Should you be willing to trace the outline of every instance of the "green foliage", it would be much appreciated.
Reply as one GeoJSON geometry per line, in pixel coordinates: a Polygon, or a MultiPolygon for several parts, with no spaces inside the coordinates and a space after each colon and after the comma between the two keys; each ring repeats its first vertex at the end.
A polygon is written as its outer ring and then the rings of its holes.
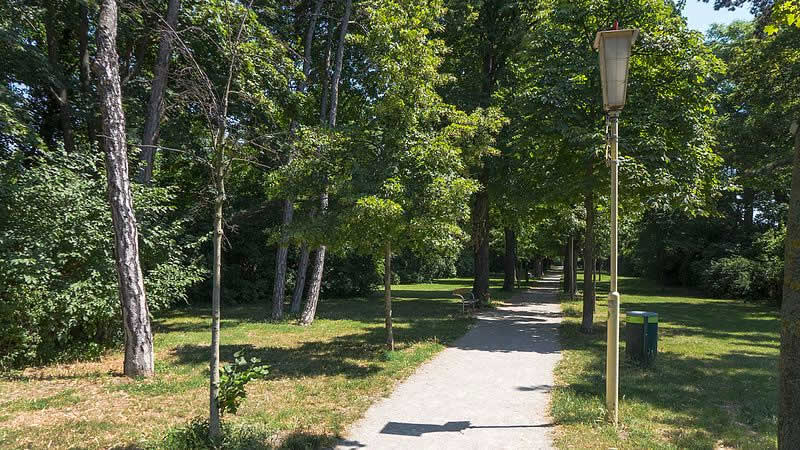
{"type": "MultiPolygon", "coordinates": [[[[105,179],[97,175],[98,158],[93,156],[49,154],[33,161],[10,160],[2,165],[0,176],[4,181],[0,186],[0,361],[0,368],[43,362],[53,358],[95,354],[105,346],[118,342],[121,333],[117,278],[113,257],[111,217],[105,198],[105,179]]],[[[140,236],[140,250],[151,312],[156,312],[186,298],[186,288],[202,278],[203,272],[191,256],[197,243],[184,239],[184,223],[171,206],[173,195],[169,188],[136,189],[134,203],[143,232],[140,236]]]]}
{"type": "Polygon", "coordinates": [[[226,413],[236,414],[241,403],[245,399],[247,394],[245,389],[247,384],[253,380],[265,378],[269,372],[267,365],[261,363],[260,358],[252,357],[248,360],[244,355],[244,350],[238,350],[234,355],[234,363],[224,364],[220,374],[220,380],[218,400],[218,404],[221,417],[226,413]]]}
{"type": "Polygon", "coordinates": [[[746,296],[751,295],[752,274],[754,267],[753,261],[740,256],[733,256],[711,260],[707,265],[703,271],[701,277],[704,289],[712,296],[720,298],[728,298],[746,296]]]}
{"type": "Polygon", "coordinates": [[[381,282],[381,274],[374,258],[370,255],[361,254],[351,251],[346,252],[333,252],[326,257],[326,261],[321,289],[325,298],[363,297],[368,296],[381,282]]]}
{"type": "MultiPolygon", "coordinates": [[[[408,250],[402,250],[396,255],[393,262],[392,267],[394,273],[393,278],[393,282],[398,283],[412,283],[429,282],[439,278],[449,278],[456,275],[456,262],[457,258],[453,255],[436,253],[418,253],[408,250]]],[[[468,275],[472,273],[471,270],[468,275]]]]}
{"type": "Polygon", "coordinates": [[[208,449],[212,450],[223,449],[271,449],[270,441],[274,435],[263,428],[252,425],[240,424],[233,425],[222,421],[221,428],[221,437],[215,441],[209,440],[208,423],[206,418],[196,417],[186,425],[170,429],[161,441],[154,444],[152,448],[168,450],[191,450],[208,449]]]}

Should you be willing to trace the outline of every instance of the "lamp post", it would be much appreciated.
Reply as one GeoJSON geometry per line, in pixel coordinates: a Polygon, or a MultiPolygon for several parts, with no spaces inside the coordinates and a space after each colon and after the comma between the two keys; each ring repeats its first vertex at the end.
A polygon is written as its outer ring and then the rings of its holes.
{"type": "Polygon", "coordinates": [[[625,105],[628,73],[628,66],[632,45],[638,35],[638,30],[632,29],[618,30],[616,22],[613,30],[598,32],[593,46],[599,53],[599,61],[604,108],[607,113],[607,123],[608,127],[607,144],[610,150],[609,163],[611,170],[611,215],[610,284],[608,304],[607,351],[606,378],[606,402],[608,418],[616,425],[618,420],[619,360],[619,327],[620,297],[617,286],[618,194],[618,124],[619,114],[625,105]]]}

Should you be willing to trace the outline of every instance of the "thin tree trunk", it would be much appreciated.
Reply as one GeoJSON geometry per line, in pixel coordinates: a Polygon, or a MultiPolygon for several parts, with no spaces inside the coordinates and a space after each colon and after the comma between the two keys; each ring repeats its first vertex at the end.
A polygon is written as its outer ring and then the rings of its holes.
{"type": "Polygon", "coordinates": [[[180,6],[180,0],[169,0],[168,4],[165,29],[162,31],[150,94],[143,131],[142,143],[140,156],[141,160],[138,179],[142,184],[150,184],[152,177],[153,165],[164,106],[164,94],[167,84],[173,35],[177,22],[178,13],[180,6]]]}
{"type": "Polygon", "coordinates": [[[743,193],[744,211],[744,220],[743,227],[745,232],[749,234],[752,230],[754,221],[754,200],[755,194],[753,188],[745,188],[743,193]]]}
{"type": "Polygon", "coordinates": [[[785,248],[785,268],[781,314],[781,341],[779,367],[779,378],[778,445],[780,450],[795,449],[800,441],[800,129],[795,134],[793,171],[789,215],[785,248]]]}
{"type": "Polygon", "coordinates": [[[300,312],[301,303],[305,285],[307,269],[309,261],[310,250],[307,244],[303,244],[301,248],[301,257],[298,266],[296,277],[296,282],[293,294],[292,302],[290,310],[292,314],[296,314],[300,312]]]}
{"type": "MultiPolygon", "coordinates": [[[[90,105],[94,105],[94,100],[91,91],[91,66],[88,46],[89,44],[89,13],[87,3],[83,0],[80,4],[79,45],[79,63],[80,73],[81,93],[86,100],[90,105]]],[[[94,112],[96,108],[92,107],[87,114],[86,122],[88,141],[90,146],[97,142],[97,124],[94,112]]]]}
{"type": "Polygon", "coordinates": [[[569,238],[568,238],[564,248],[563,267],[563,293],[570,293],[571,274],[570,276],[571,265],[570,250],[569,238]]]}
{"type": "Polygon", "coordinates": [[[339,88],[343,63],[343,59],[345,43],[345,38],[347,33],[352,7],[352,0],[346,0],[345,9],[340,25],[340,33],[337,45],[337,49],[334,72],[331,81],[331,86],[329,120],[328,124],[331,129],[335,128],[336,124],[339,95],[339,88]]]}
{"type": "MultiPolygon", "coordinates": [[[[335,128],[337,115],[339,87],[341,76],[346,36],[352,8],[352,0],[346,0],[345,10],[340,23],[340,34],[338,40],[334,71],[330,86],[330,107],[328,119],[328,125],[331,129],[335,128]]],[[[326,245],[320,245],[317,250],[311,277],[307,301],[300,321],[301,325],[309,325],[313,322],[320,293],[326,250],[326,245]]],[[[327,188],[323,188],[323,192],[320,197],[320,213],[323,218],[326,214],[328,203],[328,197],[327,188]]]]}
{"type": "Polygon", "coordinates": [[[275,276],[272,299],[272,320],[282,320],[283,316],[283,306],[285,298],[285,284],[287,260],[289,243],[289,228],[291,224],[293,215],[293,200],[288,198],[283,200],[283,208],[281,232],[281,237],[277,248],[276,261],[275,276]]]}
{"type": "Polygon", "coordinates": [[[220,357],[221,277],[223,229],[223,208],[225,197],[223,160],[220,154],[215,162],[215,182],[217,193],[215,200],[215,205],[213,221],[214,232],[213,239],[213,277],[212,300],[211,344],[210,367],[210,405],[209,436],[215,439],[219,437],[221,432],[220,423],[220,414],[218,401],[220,377],[219,373],[220,357]]]}
{"type": "Polygon", "coordinates": [[[570,267],[570,275],[568,285],[568,290],[570,298],[574,298],[575,293],[576,289],[576,267],[575,260],[574,241],[574,237],[570,236],[568,244],[568,263],[570,267]]]}
{"type": "Polygon", "coordinates": [[[584,265],[583,296],[583,312],[581,330],[585,333],[589,333],[592,331],[595,308],[594,275],[594,265],[593,267],[594,256],[593,252],[594,246],[594,218],[595,214],[593,194],[590,188],[585,194],[584,203],[586,214],[586,220],[585,241],[583,257],[584,265]]]}
{"type": "MultiPolygon", "coordinates": [[[[289,242],[289,231],[293,218],[293,198],[285,198],[283,204],[283,209],[280,241],[277,250],[275,276],[273,290],[273,297],[272,320],[279,320],[283,319],[283,306],[285,294],[286,270],[289,242]]],[[[299,93],[305,93],[307,89],[307,81],[311,72],[311,54],[313,38],[316,21],[324,0],[316,0],[313,7],[304,39],[303,71],[304,77],[299,84],[298,89],[299,93]]],[[[290,135],[294,138],[295,129],[298,122],[293,118],[290,127],[290,135]]],[[[287,163],[292,162],[293,150],[289,151],[287,163]]]]}
{"type": "Polygon", "coordinates": [[[391,246],[388,242],[385,246],[384,262],[385,268],[384,280],[385,294],[385,315],[386,341],[387,347],[389,351],[394,351],[394,343],[392,327],[392,310],[391,287],[391,280],[392,276],[391,271],[391,246]]]}
{"type": "Polygon", "coordinates": [[[503,290],[512,290],[516,280],[515,268],[516,270],[516,235],[513,229],[509,227],[504,228],[505,243],[504,266],[504,279],[503,290]]]}
{"type": "Polygon", "coordinates": [[[153,375],[153,342],[149,314],[138,251],[138,237],[129,180],[124,115],[123,111],[116,44],[117,26],[117,5],[115,0],[103,0],[98,21],[96,67],[103,125],[108,194],[114,231],[114,243],[125,339],[124,374],[132,377],[153,375]]]}
{"type": "Polygon", "coordinates": [[[577,295],[577,283],[578,263],[578,259],[577,252],[574,247],[575,247],[575,240],[573,237],[571,241],[572,247],[571,252],[572,256],[571,279],[571,296],[573,297],[577,295]]]}
{"type": "Polygon", "coordinates": [[[489,287],[489,232],[488,215],[489,201],[486,183],[483,183],[483,187],[475,195],[472,211],[472,231],[474,255],[475,276],[473,284],[473,293],[481,303],[486,304],[488,299],[489,287]]]}
{"type": "Polygon", "coordinates": [[[67,77],[63,72],[63,68],[60,62],[59,49],[60,42],[58,34],[61,30],[57,29],[55,22],[59,16],[53,4],[49,3],[46,13],[45,24],[46,41],[48,53],[48,61],[54,74],[54,77],[57,81],[51,87],[51,93],[58,104],[59,108],[59,124],[62,131],[65,151],[71,153],[75,151],[75,146],[71,120],[71,109],[67,85],[67,77]]]}

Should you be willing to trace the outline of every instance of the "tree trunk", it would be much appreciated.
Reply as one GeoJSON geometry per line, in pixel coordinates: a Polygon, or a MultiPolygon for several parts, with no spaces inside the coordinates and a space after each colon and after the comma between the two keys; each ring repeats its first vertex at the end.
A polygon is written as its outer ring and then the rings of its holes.
{"type": "Polygon", "coordinates": [[[275,276],[272,303],[272,320],[282,320],[283,316],[283,306],[285,298],[285,283],[289,238],[289,226],[291,225],[293,213],[293,204],[292,199],[284,199],[283,206],[281,237],[277,250],[275,276]]]}
{"type": "MultiPolygon", "coordinates": [[[[80,73],[81,93],[86,100],[90,105],[94,105],[91,90],[91,68],[89,51],[88,47],[89,43],[89,14],[88,7],[86,2],[81,2],[79,13],[80,17],[79,32],[79,63],[80,73]]],[[[86,122],[88,141],[90,146],[97,142],[97,133],[96,131],[97,125],[93,106],[87,114],[86,122]]]]}
{"type": "Polygon", "coordinates": [[[585,242],[583,258],[584,264],[583,297],[583,313],[581,329],[584,333],[589,333],[592,331],[595,306],[594,273],[594,256],[593,252],[594,248],[594,218],[595,214],[593,194],[590,189],[585,194],[584,204],[586,212],[586,219],[585,242]]]}
{"type": "Polygon", "coordinates": [[[749,234],[752,230],[754,221],[754,200],[755,194],[753,188],[744,188],[743,197],[744,206],[744,210],[743,227],[745,232],[749,234]]]}
{"type": "Polygon", "coordinates": [[[152,376],[154,367],[153,344],[149,314],[138,251],[138,237],[128,174],[128,166],[124,115],[122,105],[118,60],[116,49],[117,21],[117,5],[115,0],[103,0],[98,21],[96,67],[102,117],[109,203],[111,208],[114,233],[114,244],[125,340],[124,374],[128,376],[152,376]]]}
{"type": "MultiPolygon", "coordinates": [[[[60,15],[56,10],[53,3],[48,3],[48,7],[46,13],[45,24],[46,42],[48,54],[48,61],[52,71],[55,83],[50,86],[51,94],[58,105],[59,109],[59,123],[63,137],[65,151],[71,153],[75,151],[75,146],[71,120],[71,110],[67,85],[67,78],[60,61],[59,51],[60,39],[59,35],[61,30],[57,27],[55,22],[60,15]]],[[[114,32],[116,33],[116,23],[114,32]]]]}
{"type": "MultiPolygon", "coordinates": [[[[279,320],[283,319],[283,306],[285,294],[286,270],[289,242],[289,231],[293,218],[293,202],[292,198],[286,198],[283,203],[283,210],[280,242],[277,249],[275,274],[273,290],[273,297],[272,320],[279,320]]],[[[299,84],[298,89],[299,93],[305,93],[307,88],[307,81],[311,71],[311,54],[313,37],[316,21],[322,6],[323,0],[315,0],[304,39],[303,73],[304,77],[299,84]]],[[[290,127],[290,135],[294,138],[295,130],[297,123],[296,119],[292,119],[290,127]]],[[[288,164],[292,161],[293,155],[291,149],[287,159],[288,164]]]]}
{"type": "Polygon", "coordinates": [[[571,240],[571,253],[572,257],[571,278],[571,297],[577,296],[577,284],[578,262],[577,251],[575,251],[575,240],[573,237],[571,240]]]}
{"type": "Polygon", "coordinates": [[[514,287],[516,279],[516,235],[513,229],[506,227],[504,228],[505,242],[504,269],[504,279],[503,290],[512,290],[514,287]]]}
{"type": "MultiPolygon", "coordinates": [[[[307,299],[301,316],[299,320],[300,324],[306,326],[311,325],[314,321],[321,288],[321,282],[323,273],[326,248],[325,244],[318,247],[314,257],[314,261],[307,299]]],[[[325,193],[321,198],[321,205],[327,208],[328,197],[325,193]]]]}
{"type": "Polygon", "coordinates": [[[480,303],[486,304],[488,298],[489,288],[489,238],[488,213],[489,203],[487,187],[484,182],[482,187],[475,195],[472,211],[472,233],[474,256],[474,266],[475,273],[473,285],[473,293],[480,303]]]}
{"type": "Polygon", "coordinates": [[[294,314],[299,314],[302,301],[306,278],[307,269],[309,261],[310,250],[307,244],[303,244],[301,248],[301,257],[298,266],[296,276],[296,282],[293,294],[292,302],[290,311],[294,314]]]}
{"type": "MultiPolygon", "coordinates": [[[[334,71],[330,85],[330,107],[328,119],[328,125],[331,129],[335,128],[337,115],[339,87],[341,76],[345,43],[352,7],[352,0],[346,0],[345,10],[340,23],[340,32],[338,40],[334,71]]],[[[320,293],[326,249],[326,245],[321,245],[317,250],[308,296],[300,323],[304,325],[309,325],[313,322],[320,293]]],[[[328,193],[325,187],[320,197],[320,213],[324,218],[328,205],[328,193]]]]}
{"type": "Polygon", "coordinates": [[[386,339],[387,349],[390,351],[394,351],[394,343],[392,327],[392,311],[391,288],[391,279],[392,275],[391,270],[391,246],[388,242],[385,246],[384,262],[385,268],[384,280],[385,294],[385,317],[386,339]]]}
{"type": "Polygon", "coordinates": [[[215,160],[215,185],[217,191],[216,195],[213,222],[214,231],[213,238],[213,277],[212,300],[211,344],[210,367],[210,403],[209,436],[213,439],[218,439],[221,433],[220,414],[218,401],[220,378],[219,372],[220,358],[220,346],[221,288],[222,245],[223,235],[223,207],[225,199],[224,174],[222,154],[215,160]]]}
{"type": "Polygon", "coordinates": [[[150,94],[143,131],[142,143],[140,156],[141,160],[139,170],[139,181],[144,184],[150,184],[152,177],[152,172],[160,125],[164,107],[164,93],[167,83],[173,34],[176,27],[180,0],[169,0],[168,4],[165,29],[162,31],[150,94]]]}
{"type": "Polygon", "coordinates": [[[334,72],[331,80],[330,93],[330,103],[329,120],[328,124],[330,128],[335,128],[336,124],[338,104],[339,88],[342,68],[345,43],[345,38],[347,33],[352,7],[352,0],[346,0],[345,9],[340,25],[340,33],[337,45],[337,49],[334,72]]]}
{"type": "Polygon", "coordinates": [[[800,131],[795,131],[794,156],[789,216],[785,248],[785,268],[781,314],[781,340],[779,370],[779,384],[778,443],[781,450],[795,449],[800,441],[800,131]]]}
{"type": "Polygon", "coordinates": [[[568,242],[568,248],[567,252],[568,256],[568,264],[570,268],[570,273],[568,283],[568,292],[571,299],[574,295],[574,279],[573,275],[574,267],[574,238],[570,235],[568,242]]]}
{"type": "Polygon", "coordinates": [[[570,247],[569,240],[572,238],[568,238],[564,248],[563,267],[563,292],[568,294],[570,291],[570,286],[572,278],[570,274],[571,266],[570,247]]]}

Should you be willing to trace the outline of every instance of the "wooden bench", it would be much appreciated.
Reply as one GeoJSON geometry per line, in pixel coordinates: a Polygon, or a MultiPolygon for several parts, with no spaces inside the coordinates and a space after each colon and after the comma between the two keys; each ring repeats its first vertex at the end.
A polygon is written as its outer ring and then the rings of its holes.
{"type": "Polygon", "coordinates": [[[462,308],[462,312],[466,312],[466,307],[469,306],[476,310],[479,300],[475,298],[474,294],[470,288],[460,288],[462,289],[457,289],[452,292],[453,295],[461,299],[462,308]]]}

